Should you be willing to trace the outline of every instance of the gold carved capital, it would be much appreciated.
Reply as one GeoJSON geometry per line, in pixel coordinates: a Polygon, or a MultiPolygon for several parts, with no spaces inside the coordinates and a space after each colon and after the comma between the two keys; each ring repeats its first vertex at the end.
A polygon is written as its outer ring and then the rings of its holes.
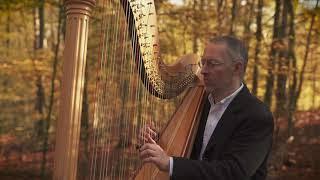
{"type": "Polygon", "coordinates": [[[85,15],[90,16],[92,10],[95,6],[96,4],[96,0],[65,0],[64,4],[66,9],[66,13],[67,15],[76,14],[81,14],[85,15]]]}

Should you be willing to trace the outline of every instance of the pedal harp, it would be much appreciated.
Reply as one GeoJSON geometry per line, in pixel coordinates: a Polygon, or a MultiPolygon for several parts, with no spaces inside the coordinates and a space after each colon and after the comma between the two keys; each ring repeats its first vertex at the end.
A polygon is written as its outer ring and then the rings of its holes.
{"type": "Polygon", "coordinates": [[[196,75],[198,59],[196,55],[186,55],[182,57],[173,65],[166,65],[161,58],[155,6],[153,0],[105,0],[100,2],[102,7],[101,34],[98,56],[99,62],[99,70],[97,70],[95,101],[91,104],[94,108],[91,123],[91,135],[89,151],[90,155],[89,167],[85,169],[78,167],[79,154],[83,153],[83,147],[79,144],[83,88],[87,49],[89,18],[92,10],[96,3],[95,0],[65,0],[65,6],[67,17],[62,85],[59,116],[56,131],[56,137],[54,179],[94,179],[168,179],[168,173],[159,172],[151,163],[142,165],[138,158],[138,153],[136,149],[138,132],[140,128],[151,123],[160,133],[159,144],[169,155],[186,157],[190,155],[197,128],[204,95],[203,87],[197,84],[198,79],[196,75]],[[174,99],[171,103],[169,99],[174,99]]]}

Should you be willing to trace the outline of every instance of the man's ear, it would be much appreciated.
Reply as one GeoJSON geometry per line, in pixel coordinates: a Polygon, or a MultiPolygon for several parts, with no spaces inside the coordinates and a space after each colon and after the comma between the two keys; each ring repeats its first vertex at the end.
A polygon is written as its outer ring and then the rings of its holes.
{"type": "Polygon", "coordinates": [[[234,67],[234,72],[240,75],[242,74],[243,70],[243,63],[240,61],[236,61],[234,67]]]}

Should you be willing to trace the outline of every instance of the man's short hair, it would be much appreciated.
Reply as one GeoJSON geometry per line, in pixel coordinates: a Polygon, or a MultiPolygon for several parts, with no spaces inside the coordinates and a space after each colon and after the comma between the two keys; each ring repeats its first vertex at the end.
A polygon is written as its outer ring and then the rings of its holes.
{"type": "Polygon", "coordinates": [[[239,60],[243,63],[243,74],[245,73],[247,65],[248,59],[248,51],[244,43],[240,40],[235,37],[231,36],[220,36],[218,37],[211,38],[210,37],[209,42],[215,44],[224,43],[227,47],[228,53],[231,58],[232,61],[239,60]]]}

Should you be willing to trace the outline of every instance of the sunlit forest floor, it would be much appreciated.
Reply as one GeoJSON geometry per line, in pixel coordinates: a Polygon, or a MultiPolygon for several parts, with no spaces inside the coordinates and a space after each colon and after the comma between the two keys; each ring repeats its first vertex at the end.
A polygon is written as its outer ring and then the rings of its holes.
{"type": "Polygon", "coordinates": [[[269,176],[268,180],[320,180],[320,111],[297,112],[296,117],[294,135],[288,138],[287,139],[285,125],[280,122],[280,128],[279,132],[278,139],[273,148],[272,156],[270,159],[269,176]]]}
{"type": "MultiPolygon", "coordinates": [[[[285,121],[279,121],[279,130],[275,143],[273,147],[273,151],[269,163],[269,175],[268,180],[320,180],[320,111],[297,112],[296,117],[294,134],[291,138],[287,138],[285,121]]],[[[7,144],[8,147],[4,148],[3,143],[7,137],[9,139],[14,137],[2,136],[0,138],[1,147],[0,162],[0,180],[40,179],[39,175],[42,157],[41,152],[30,152],[26,153],[17,145],[7,144]]],[[[53,153],[48,153],[48,169],[52,169],[52,165],[53,153]]],[[[47,179],[51,179],[52,174],[48,171],[47,179]]]]}

